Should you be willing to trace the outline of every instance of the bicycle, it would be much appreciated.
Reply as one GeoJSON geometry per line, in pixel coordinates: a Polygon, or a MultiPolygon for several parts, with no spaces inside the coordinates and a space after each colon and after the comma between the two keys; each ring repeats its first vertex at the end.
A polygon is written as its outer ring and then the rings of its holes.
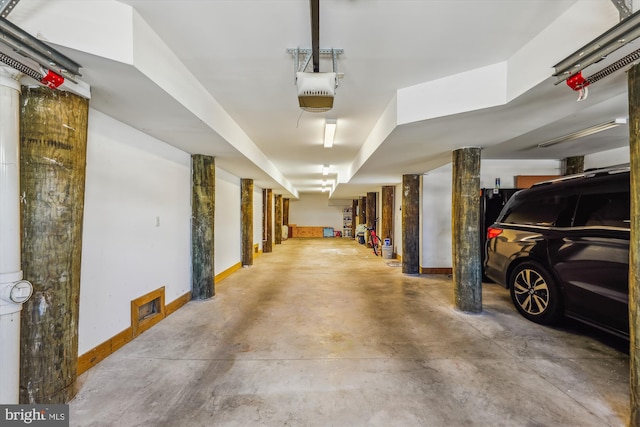
{"type": "Polygon", "coordinates": [[[381,247],[380,240],[376,232],[376,225],[378,218],[376,218],[373,222],[372,226],[371,228],[367,227],[367,230],[370,232],[369,237],[369,245],[373,248],[373,252],[376,256],[381,255],[381,247]]]}

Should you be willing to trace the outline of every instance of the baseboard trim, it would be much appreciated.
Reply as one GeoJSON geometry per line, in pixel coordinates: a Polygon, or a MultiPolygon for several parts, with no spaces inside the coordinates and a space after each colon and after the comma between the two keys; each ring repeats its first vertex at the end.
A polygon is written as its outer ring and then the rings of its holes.
{"type": "Polygon", "coordinates": [[[132,328],[129,327],[108,340],[100,344],[82,355],[78,357],[77,375],[80,375],[103,360],[133,339],[132,328]]]}
{"type": "Polygon", "coordinates": [[[183,306],[192,299],[192,292],[188,292],[178,298],[165,306],[165,316],[168,316],[176,311],[183,306]]]}
{"type": "MultiPolygon", "coordinates": [[[[102,343],[78,357],[77,375],[80,375],[97,364],[134,339],[133,333],[133,329],[129,327],[102,343]]],[[[186,304],[191,298],[191,292],[188,292],[165,306],[165,317],[173,313],[186,304]]]]}
{"type": "Polygon", "coordinates": [[[421,267],[421,273],[424,274],[445,274],[449,275],[452,274],[452,268],[429,268],[421,267]]]}
{"type": "Polygon", "coordinates": [[[239,262],[238,263],[232,266],[231,267],[215,276],[214,280],[216,284],[232,274],[242,268],[242,264],[243,263],[239,262]]]}

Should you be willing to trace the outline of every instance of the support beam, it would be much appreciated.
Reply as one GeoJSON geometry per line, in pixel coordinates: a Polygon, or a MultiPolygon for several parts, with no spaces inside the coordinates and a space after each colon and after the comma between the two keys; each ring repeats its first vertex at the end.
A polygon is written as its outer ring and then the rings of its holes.
{"type": "Polygon", "coordinates": [[[351,239],[355,239],[356,235],[357,220],[358,210],[358,199],[353,199],[352,202],[352,209],[351,226],[352,232],[351,239]]]}
{"type": "Polygon", "coordinates": [[[320,15],[319,6],[319,0],[310,0],[311,20],[312,45],[313,65],[313,72],[315,73],[319,72],[320,53],[319,42],[320,35],[319,34],[319,13],[320,15]]]}
{"type": "Polygon", "coordinates": [[[282,195],[275,195],[275,210],[274,217],[275,215],[274,224],[275,244],[281,244],[282,242],[282,195]]]}
{"type": "Polygon", "coordinates": [[[253,179],[241,179],[241,223],[242,266],[253,266],[253,200],[254,186],[253,179]]]}
{"type": "Polygon", "coordinates": [[[453,275],[455,306],[459,310],[470,313],[480,313],[482,309],[482,275],[480,251],[480,158],[480,148],[475,147],[457,149],[453,153],[452,246],[453,275]]]}
{"type": "Polygon", "coordinates": [[[402,208],[402,272],[406,274],[420,274],[420,201],[421,175],[413,174],[403,175],[402,208]]]}
{"type": "Polygon", "coordinates": [[[366,224],[367,220],[366,215],[366,198],[364,197],[360,197],[359,200],[358,222],[360,224],[366,224]]]}
{"type": "Polygon", "coordinates": [[[630,417],[629,426],[640,426],[640,315],[640,224],[640,65],[634,65],[628,72],[629,126],[630,138],[630,231],[629,274],[629,297],[630,383],[630,417]]]}
{"type": "Polygon", "coordinates": [[[264,221],[265,239],[263,242],[263,253],[269,253],[273,251],[273,194],[271,189],[264,189],[263,191],[264,221]]]}
{"type": "Polygon", "coordinates": [[[76,394],[80,278],[88,119],[89,105],[87,100],[67,92],[54,91],[43,87],[35,88],[23,87],[20,113],[21,149],[22,245],[23,274],[34,286],[33,297],[24,305],[22,319],[20,402],[32,404],[67,403],[76,394]]]}
{"type": "Polygon", "coordinates": [[[192,299],[197,300],[209,299],[215,295],[214,245],[215,195],[215,161],[214,157],[203,155],[192,155],[192,299]]]}
{"type": "MultiPolygon", "coordinates": [[[[366,218],[367,228],[373,228],[374,222],[377,218],[377,192],[368,192],[366,199],[366,218]]],[[[365,243],[369,248],[369,230],[365,234],[365,243]]],[[[376,224],[376,233],[379,228],[376,224]]]]}
{"type": "Polygon", "coordinates": [[[394,244],[393,239],[394,213],[395,186],[383,186],[381,194],[382,201],[382,210],[380,222],[380,234],[382,242],[386,239],[391,239],[392,245],[394,244]]]}
{"type": "Polygon", "coordinates": [[[289,224],[289,213],[290,199],[288,198],[283,198],[282,203],[282,224],[288,226],[289,224]]]}
{"type": "Polygon", "coordinates": [[[584,156],[574,156],[563,159],[562,163],[563,169],[563,175],[567,176],[568,175],[579,174],[584,172],[584,156]]]}

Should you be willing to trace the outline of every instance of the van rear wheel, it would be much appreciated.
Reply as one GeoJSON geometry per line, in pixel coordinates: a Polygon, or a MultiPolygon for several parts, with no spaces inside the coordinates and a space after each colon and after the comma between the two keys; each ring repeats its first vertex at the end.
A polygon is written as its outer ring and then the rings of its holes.
{"type": "Polygon", "coordinates": [[[528,261],[517,266],[510,278],[509,286],[512,300],[517,310],[526,318],[534,322],[542,324],[553,324],[557,322],[561,315],[561,298],[559,290],[552,276],[543,266],[538,263],[533,261],[528,261]]]}

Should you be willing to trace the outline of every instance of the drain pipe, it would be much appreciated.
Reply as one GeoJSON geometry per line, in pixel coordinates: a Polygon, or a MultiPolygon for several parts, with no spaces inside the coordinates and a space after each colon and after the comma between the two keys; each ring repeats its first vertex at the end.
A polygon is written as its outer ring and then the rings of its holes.
{"type": "Polygon", "coordinates": [[[22,304],[30,298],[33,289],[31,283],[22,279],[21,263],[19,173],[19,101],[20,85],[17,79],[20,74],[6,67],[0,67],[0,404],[17,404],[19,399],[20,357],[20,315],[22,304]]]}

